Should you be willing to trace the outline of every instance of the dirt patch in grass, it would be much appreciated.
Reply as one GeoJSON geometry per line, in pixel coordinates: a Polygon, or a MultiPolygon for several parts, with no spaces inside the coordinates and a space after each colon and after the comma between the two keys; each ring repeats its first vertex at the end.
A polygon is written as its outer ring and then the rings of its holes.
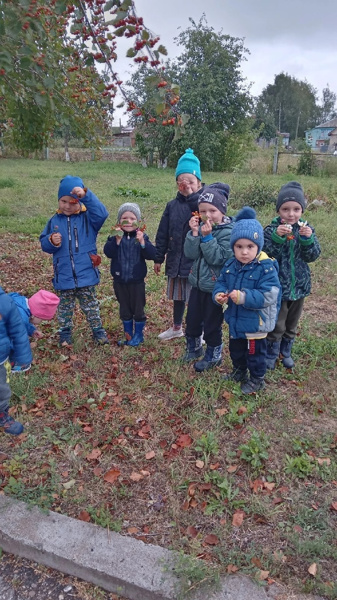
{"type": "MultiPolygon", "coordinates": [[[[18,438],[2,435],[0,473],[2,490],[20,499],[153,543],[183,551],[227,573],[240,571],[271,585],[273,581],[307,592],[316,592],[328,598],[337,598],[336,559],[337,471],[336,467],[337,421],[335,384],[337,336],[335,315],[332,310],[322,324],[318,322],[314,300],[308,299],[299,336],[294,347],[296,371],[288,374],[281,366],[267,376],[267,385],[262,394],[246,397],[241,395],[239,387],[223,381],[221,375],[231,367],[226,347],[223,365],[218,369],[200,376],[179,361],[184,349],[184,339],[163,344],[157,337],[169,321],[171,310],[164,293],[165,281],[149,272],[147,303],[148,319],[144,344],[137,349],[117,345],[121,332],[117,303],[113,296],[108,261],[102,261],[102,283],[98,289],[103,318],[111,343],[108,347],[96,347],[81,314],[77,310],[74,347],[58,348],[56,323],[43,325],[45,337],[34,344],[35,362],[30,372],[12,379],[13,414],[25,424],[25,433],[18,438]],[[312,564],[318,565],[315,578],[308,571],[312,564]]],[[[5,235],[0,239],[1,283],[6,290],[29,294],[42,287],[49,289],[52,272],[49,258],[42,254],[37,240],[29,237],[5,235]]]]}

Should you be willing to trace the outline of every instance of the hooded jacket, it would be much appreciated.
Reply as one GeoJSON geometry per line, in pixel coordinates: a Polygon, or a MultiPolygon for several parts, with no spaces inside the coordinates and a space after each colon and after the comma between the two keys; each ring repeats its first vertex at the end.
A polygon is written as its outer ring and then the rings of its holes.
{"type": "Polygon", "coordinates": [[[311,290],[311,275],[308,263],[313,262],[318,258],[321,252],[320,246],[313,228],[309,225],[312,230],[312,234],[310,238],[301,237],[299,234],[299,224],[293,224],[291,236],[278,236],[276,231],[281,222],[281,217],[277,217],[272,220],[271,224],[264,229],[264,245],[263,250],[270,256],[276,259],[279,265],[279,277],[282,288],[282,300],[296,300],[308,296],[311,290]]]}
{"type": "Polygon", "coordinates": [[[53,285],[56,290],[63,290],[79,288],[98,284],[100,279],[99,269],[92,262],[91,255],[97,255],[97,248],[96,244],[97,234],[107,218],[109,213],[93,192],[88,189],[85,196],[80,203],[80,211],[74,215],[68,216],[58,211],[48,222],[40,237],[42,250],[53,255],[53,266],[54,270],[53,285]],[[51,234],[58,232],[63,236],[61,246],[54,246],[50,240],[51,234]]]}
{"type": "Polygon", "coordinates": [[[225,217],[227,222],[214,226],[211,234],[205,237],[200,236],[194,236],[190,230],[185,238],[184,248],[185,256],[194,261],[191,268],[190,274],[188,279],[192,286],[204,292],[212,292],[216,281],[224,264],[233,254],[230,244],[231,231],[234,223],[233,219],[229,217],[225,217]]]}
{"type": "Polygon", "coordinates": [[[10,353],[16,363],[21,366],[30,364],[33,359],[28,336],[25,326],[17,308],[12,298],[0,287],[0,364],[3,364],[8,358],[10,353]]]}
{"type": "Polygon", "coordinates": [[[212,296],[215,303],[215,296],[220,292],[229,293],[235,289],[244,292],[244,304],[236,304],[229,297],[227,308],[224,304],[225,309],[224,318],[229,327],[229,334],[231,338],[251,338],[266,337],[267,333],[274,329],[279,311],[281,294],[277,262],[269,258],[264,252],[260,252],[256,258],[250,264],[242,264],[234,257],[228,260],[224,266],[214,288],[212,296]]]}

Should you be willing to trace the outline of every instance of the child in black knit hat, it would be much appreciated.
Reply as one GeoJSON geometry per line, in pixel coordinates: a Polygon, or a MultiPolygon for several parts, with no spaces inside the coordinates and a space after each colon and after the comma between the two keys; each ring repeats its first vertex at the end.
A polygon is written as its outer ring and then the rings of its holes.
{"type": "Polygon", "coordinates": [[[291,355],[292,346],[296,335],[298,323],[303,310],[304,298],[310,294],[311,286],[311,277],[308,263],[316,261],[320,254],[320,246],[313,228],[302,217],[306,204],[303,188],[297,181],[291,181],[281,187],[276,203],[276,210],[278,215],[264,231],[264,249],[267,254],[277,259],[279,266],[279,276],[282,288],[282,302],[277,322],[274,330],[267,335],[267,365],[268,369],[274,369],[277,360],[280,356],[285,367],[290,369],[294,368],[294,361],[291,355]]]}

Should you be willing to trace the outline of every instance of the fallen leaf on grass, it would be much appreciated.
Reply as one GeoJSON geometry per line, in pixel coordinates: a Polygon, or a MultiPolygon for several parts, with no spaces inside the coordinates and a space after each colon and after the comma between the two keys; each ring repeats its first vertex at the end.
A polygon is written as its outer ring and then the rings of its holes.
{"type": "Polygon", "coordinates": [[[101,450],[97,448],[94,448],[91,453],[86,456],[86,459],[89,460],[97,460],[101,454],[101,450]]]}
{"type": "Polygon", "coordinates": [[[141,481],[144,477],[141,473],[133,472],[132,472],[130,476],[130,479],[135,482],[137,482],[141,481]]]}
{"type": "Polygon", "coordinates": [[[261,570],[256,573],[256,579],[260,581],[264,581],[264,580],[268,579],[269,573],[271,571],[267,571],[261,570]]]}
{"type": "Polygon", "coordinates": [[[116,482],[116,481],[121,474],[121,473],[119,469],[110,469],[110,470],[106,472],[103,478],[106,482],[112,483],[116,482]]]}
{"type": "Polygon", "coordinates": [[[336,511],[337,511],[337,501],[333,502],[332,502],[330,506],[330,509],[336,511]]]}
{"type": "Polygon", "coordinates": [[[226,400],[230,400],[233,396],[233,394],[232,393],[225,390],[222,395],[222,399],[223,398],[226,400]]]}
{"type": "Polygon", "coordinates": [[[73,479],[69,480],[69,481],[62,484],[65,489],[67,490],[74,486],[76,482],[76,480],[74,479],[73,479]]]}
{"type": "Polygon", "coordinates": [[[94,475],[100,477],[102,475],[103,469],[100,467],[95,467],[93,470],[94,475]]]}
{"type": "Polygon", "coordinates": [[[323,464],[330,465],[331,463],[331,459],[327,457],[328,458],[318,458],[316,459],[319,465],[325,465],[323,464]]]}
{"type": "Polygon", "coordinates": [[[255,566],[260,569],[262,569],[262,565],[263,566],[260,559],[258,557],[254,557],[251,559],[251,563],[255,566]]]}
{"type": "Polygon", "coordinates": [[[201,460],[197,460],[195,464],[198,469],[202,469],[204,466],[205,465],[204,461],[201,460]]]}
{"type": "Polygon", "coordinates": [[[235,527],[238,527],[242,525],[245,515],[244,511],[240,510],[234,513],[232,521],[232,525],[235,527]]]}
{"type": "Polygon", "coordinates": [[[308,571],[311,576],[316,577],[317,571],[317,564],[315,563],[313,563],[309,566],[308,571]]]}
{"type": "Polygon", "coordinates": [[[220,409],[216,409],[215,411],[217,415],[222,416],[226,414],[227,412],[228,414],[228,409],[226,408],[222,408],[220,409]]]}
{"type": "Polygon", "coordinates": [[[139,533],[139,529],[137,527],[131,526],[129,528],[128,526],[127,532],[131,535],[133,535],[139,533]]]}
{"type": "Polygon", "coordinates": [[[237,411],[238,416],[239,415],[244,414],[248,412],[248,410],[245,406],[241,406],[237,411]]]}
{"type": "Polygon", "coordinates": [[[182,448],[187,447],[191,445],[193,441],[190,435],[188,434],[181,434],[176,441],[176,444],[182,448]]]}
{"type": "Polygon", "coordinates": [[[209,534],[205,536],[204,541],[207,545],[218,545],[220,542],[219,538],[214,534],[209,534]]]}
{"type": "Polygon", "coordinates": [[[239,567],[235,566],[237,565],[229,564],[226,569],[228,573],[234,573],[238,571],[239,569],[239,567]]]}
{"type": "Polygon", "coordinates": [[[235,473],[237,470],[238,466],[236,465],[231,465],[227,467],[227,472],[230,473],[235,473]]]}
{"type": "Polygon", "coordinates": [[[78,518],[80,520],[86,522],[90,522],[91,518],[88,512],[84,510],[83,510],[79,513],[78,518]]]}
{"type": "Polygon", "coordinates": [[[198,534],[198,530],[193,526],[188,526],[186,529],[186,535],[192,538],[195,538],[198,534]]]}
{"type": "Polygon", "coordinates": [[[276,484],[272,482],[264,482],[264,487],[266,490],[271,491],[275,488],[276,484]]]}
{"type": "Polygon", "coordinates": [[[155,451],[152,450],[152,451],[147,452],[145,456],[146,459],[149,460],[150,460],[156,456],[155,451]]]}

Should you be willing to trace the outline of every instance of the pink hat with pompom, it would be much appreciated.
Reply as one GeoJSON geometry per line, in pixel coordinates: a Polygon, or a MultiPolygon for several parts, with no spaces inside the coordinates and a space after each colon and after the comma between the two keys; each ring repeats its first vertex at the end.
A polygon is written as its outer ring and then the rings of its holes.
{"type": "Polygon", "coordinates": [[[43,320],[51,320],[54,318],[58,305],[60,301],[59,297],[55,294],[46,290],[41,289],[37,292],[31,296],[28,300],[28,304],[32,315],[43,320]]]}

